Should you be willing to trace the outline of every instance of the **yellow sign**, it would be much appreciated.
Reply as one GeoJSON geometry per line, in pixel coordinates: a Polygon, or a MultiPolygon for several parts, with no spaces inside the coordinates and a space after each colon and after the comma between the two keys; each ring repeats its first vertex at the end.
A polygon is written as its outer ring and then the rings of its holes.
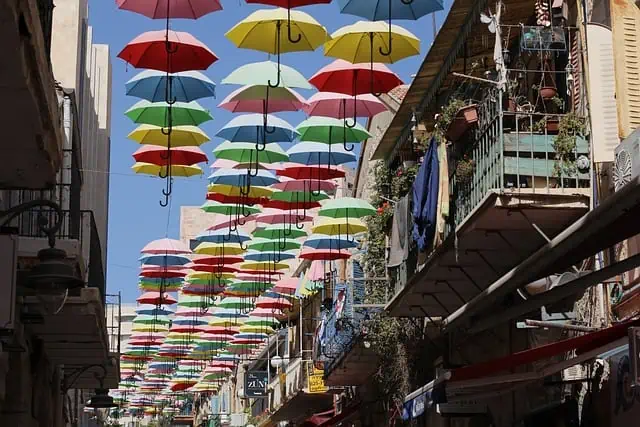
{"type": "Polygon", "coordinates": [[[328,391],[328,387],[325,386],[324,380],[323,375],[324,377],[324,371],[315,368],[311,368],[312,372],[309,373],[309,393],[324,393],[328,391]]]}

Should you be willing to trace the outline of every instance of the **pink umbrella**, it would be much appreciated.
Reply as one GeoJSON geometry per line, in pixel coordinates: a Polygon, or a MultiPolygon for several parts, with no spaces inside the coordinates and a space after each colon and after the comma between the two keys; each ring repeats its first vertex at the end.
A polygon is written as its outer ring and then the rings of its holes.
{"type": "Polygon", "coordinates": [[[257,308],[249,313],[250,316],[255,317],[260,317],[271,318],[273,317],[278,319],[282,319],[287,316],[279,309],[263,308],[257,308]]]}
{"type": "Polygon", "coordinates": [[[280,309],[280,310],[284,309],[291,308],[293,304],[289,301],[283,298],[259,297],[256,301],[255,305],[259,308],[276,309],[280,309]]]}
{"type": "Polygon", "coordinates": [[[337,184],[329,181],[321,181],[306,179],[300,180],[290,180],[277,183],[272,185],[272,187],[282,191],[294,192],[298,192],[325,191],[331,191],[336,190],[337,184]]]}
{"type": "MultiPolygon", "coordinates": [[[[261,214],[256,215],[256,222],[264,224],[285,224],[292,223],[292,218],[294,222],[295,221],[297,213],[293,211],[284,211],[277,209],[265,209],[261,214]]],[[[298,222],[309,222],[313,220],[312,216],[305,215],[302,220],[298,219],[298,222]]]]}
{"type": "Polygon", "coordinates": [[[275,292],[283,294],[292,295],[296,292],[298,285],[300,281],[300,278],[294,277],[288,277],[282,279],[277,282],[272,290],[275,292]]]}
{"type": "Polygon", "coordinates": [[[275,99],[271,97],[267,99],[255,97],[257,96],[251,93],[252,86],[244,86],[230,93],[218,106],[234,113],[258,113],[263,114],[267,112],[272,113],[290,111],[297,111],[306,108],[307,104],[304,98],[299,94],[293,90],[288,88],[278,88],[279,90],[288,92],[292,98],[284,99],[275,99]]]}
{"type": "Polygon", "coordinates": [[[159,292],[147,292],[138,297],[136,301],[139,303],[144,304],[163,305],[161,304],[171,305],[177,303],[177,300],[169,294],[165,293],[161,295],[159,292]]]}
{"type": "Polygon", "coordinates": [[[308,280],[315,281],[324,280],[325,276],[324,265],[322,261],[312,261],[310,269],[308,278],[310,279],[308,280]]]}
{"type": "Polygon", "coordinates": [[[137,68],[144,68],[173,73],[194,70],[205,70],[214,62],[218,60],[217,56],[205,45],[189,33],[170,30],[166,32],[163,30],[146,32],[133,39],[117,56],[137,68]]]}
{"type": "MultiPolygon", "coordinates": [[[[213,231],[221,229],[230,228],[234,229],[233,228],[235,227],[238,220],[236,219],[233,219],[229,220],[214,224],[207,229],[209,231],[213,231]]],[[[243,221],[245,222],[249,222],[253,221],[258,217],[255,215],[248,215],[250,216],[244,218],[243,221]]]]}
{"type": "Polygon", "coordinates": [[[115,0],[118,8],[141,14],[152,19],[180,18],[187,19],[197,19],[207,14],[221,10],[223,10],[219,0],[115,0]]]}
{"type": "MultiPolygon", "coordinates": [[[[252,167],[256,167],[256,163],[240,163],[232,160],[222,159],[216,159],[209,168],[214,169],[246,169],[250,166],[252,167]]],[[[258,163],[256,168],[261,169],[275,171],[279,170],[282,167],[278,164],[266,163],[258,163]]]]}
{"type": "Polygon", "coordinates": [[[307,100],[308,106],[303,110],[310,116],[317,116],[330,117],[340,119],[355,117],[372,117],[382,112],[387,111],[387,107],[376,97],[370,94],[363,94],[356,98],[350,95],[340,93],[328,92],[318,92],[307,100]]]}
{"type": "Polygon", "coordinates": [[[358,95],[374,93],[387,93],[396,87],[403,84],[398,75],[389,69],[386,65],[379,63],[369,64],[365,63],[357,64],[353,64],[344,60],[338,59],[320,70],[308,81],[323,92],[330,92],[341,93],[353,96],[358,95]]]}
{"type": "Polygon", "coordinates": [[[179,240],[172,239],[166,238],[156,240],[149,243],[141,250],[141,253],[146,254],[190,254],[191,252],[190,248],[186,244],[179,240]]]}
{"type": "Polygon", "coordinates": [[[305,248],[299,253],[299,258],[303,259],[314,260],[319,260],[328,261],[342,259],[347,259],[351,257],[351,255],[348,251],[344,250],[318,249],[305,248]]]}

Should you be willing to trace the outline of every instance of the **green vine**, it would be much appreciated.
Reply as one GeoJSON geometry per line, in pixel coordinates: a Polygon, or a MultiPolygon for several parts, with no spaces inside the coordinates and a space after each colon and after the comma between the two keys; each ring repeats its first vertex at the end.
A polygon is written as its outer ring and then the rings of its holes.
{"type": "Polygon", "coordinates": [[[435,121],[434,134],[440,142],[444,142],[446,139],[445,135],[454,119],[455,119],[457,114],[466,104],[461,98],[453,97],[449,99],[447,104],[443,106],[435,121]]]}
{"type": "Polygon", "coordinates": [[[572,113],[564,115],[560,120],[558,127],[558,135],[554,136],[553,147],[556,154],[556,161],[554,165],[554,175],[558,177],[574,175],[576,171],[575,160],[575,153],[578,135],[583,135],[585,131],[585,120],[572,113]]]}
{"type": "Polygon", "coordinates": [[[391,199],[398,200],[405,196],[411,189],[420,166],[418,165],[414,165],[406,168],[399,168],[394,175],[391,180],[391,199]]]}

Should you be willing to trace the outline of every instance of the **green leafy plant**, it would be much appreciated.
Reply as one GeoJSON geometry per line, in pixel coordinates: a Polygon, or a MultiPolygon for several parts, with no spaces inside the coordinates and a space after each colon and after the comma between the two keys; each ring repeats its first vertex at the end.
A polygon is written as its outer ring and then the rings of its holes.
{"type": "Polygon", "coordinates": [[[469,184],[472,180],[475,169],[475,161],[465,154],[462,158],[458,160],[455,171],[456,181],[458,184],[465,185],[469,184]]]}
{"type": "Polygon", "coordinates": [[[456,117],[457,113],[466,105],[464,101],[456,96],[449,99],[447,104],[443,106],[435,121],[434,134],[439,141],[444,142],[446,139],[445,135],[451,124],[456,117]]]}
{"type": "Polygon", "coordinates": [[[577,136],[584,134],[586,126],[584,118],[579,117],[573,113],[563,115],[559,122],[558,135],[554,136],[553,145],[555,153],[554,175],[558,177],[565,176],[571,176],[576,172],[575,159],[575,153],[577,141],[577,136]]]}
{"type": "Polygon", "coordinates": [[[391,199],[398,200],[406,195],[411,189],[417,173],[419,169],[420,165],[415,165],[405,168],[399,167],[391,180],[391,199]]]}

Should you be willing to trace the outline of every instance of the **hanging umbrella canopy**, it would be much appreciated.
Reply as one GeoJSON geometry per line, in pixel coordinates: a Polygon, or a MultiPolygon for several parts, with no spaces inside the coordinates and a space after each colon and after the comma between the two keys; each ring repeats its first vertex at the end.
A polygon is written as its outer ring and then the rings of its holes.
{"type": "Polygon", "coordinates": [[[387,110],[385,104],[372,94],[363,94],[356,98],[351,95],[341,93],[327,92],[318,92],[312,96],[306,101],[307,105],[304,109],[305,113],[310,116],[320,116],[341,119],[356,117],[372,117],[387,110]]]}
{"type": "Polygon", "coordinates": [[[327,30],[308,14],[298,11],[291,11],[281,8],[275,9],[266,9],[255,11],[228,31],[225,35],[236,47],[255,50],[272,54],[305,51],[313,51],[327,41],[329,37],[327,30]],[[288,37],[289,24],[295,38],[299,34],[302,38],[296,43],[291,42],[288,37]]]}
{"type": "MultiPolygon", "coordinates": [[[[229,264],[233,264],[239,262],[243,259],[242,256],[238,256],[224,255],[220,256],[200,255],[194,255],[192,258],[194,264],[214,265],[229,264]]],[[[223,282],[221,278],[221,283],[226,283],[226,278],[223,282]]],[[[191,275],[187,279],[191,282],[191,275]]],[[[224,232],[227,233],[227,231],[224,232]]]]}
{"type": "Polygon", "coordinates": [[[159,292],[146,292],[137,298],[136,301],[141,304],[166,305],[171,305],[176,303],[177,301],[176,299],[167,293],[160,294],[159,292]]]}
{"type": "MultiPolygon", "coordinates": [[[[291,295],[295,294],[301,280],[300,278],[294,277],[288,277],[282,279],[278,281],[272,289],[275,292],[282,294],[291,295]]],[[[251,313],[251,315],[255,316],[258,314],[251,313]]]]}
{"type": "MultiPolygon", "coordinates": [[[[219,244],[207,242],[203,242],[198,245],[194,250],[195,255],[196,254],[214,256],[221,257],[219,256],[236,255],[240,255],[246,251],[240,247],[239,244],[228,243],[223,245],[224,244],[219,244]]],[[[191,274],[190,277],[194,277],[191,274]]]]}
{"type": "MultiPolygon", "coordinates": [[[[240,187],[245,187],[248,182],[248,175],[246,170],[234,169],[219,169],[207,178],[210,184],[215,184],[228,185],[240,187]]],[[[258,170],[256,175],[251,176],[250,181],[251,185],[266,187],[279,182],[279,179],[270,172],[265,170],[258,170]]]]}
{"type": "Polygon", "coordinates": [[[328,117],[314,116],[305,120],[297,126],[296,130],[299,132],[301,141],[318,142],[329,144],[335,144],[349,142],[361,142],[371,137],[371,134],[358,123],[354,123],[354,127],[347,127],[343,120],[328,117]]]}
{"type": "MultiPolygon", "coordinates": [[[[260,262],[277,260],[282,261],[296,258],[296,253],[290,252],[267,252],[249,251],[244,255],[244,260],[249,261],[255,261],[260,262]]],[[[234,289],[237,289],[237,287],[234,283],[234,289]]],[[[286,237],[291,237],[290,235],[286,237]]]]}
{"type": "Polygon", "coordinates": [[[327,56],[346,60],[352,63],[394,63],[402,59],[420,54],[420,40],[408,30],[396,25],[391,25],[391,35],[393,42],[393,49],[389,45],[389,25],[381,21],[359,21],[339,29],[332,34],[331,39],[324,46],[324,54],[327,56]]]}
{"type": "Polygon", "coordinates": [[[162,239],[154,240],[146,245],[142,248],[141,253],[146,254],[190,254],[191,252],[190,248],[183,242],[175,239],[164,238],[162,239]]]}
{"type": "Polygon", "coordinates": [[[202,242],[216,243],[220,244],[229,242],[230,243],[240,243],[245,242],[251,240],[251,236],[242,230],[239,229],[234,232],[230,232],[226,230],[209,231],[200,234],[195,237],[195,241],[202,242]]]}
{"type": "MultiPolygon", "coordinates": [[[[210,193],[214,193],[229,196],[237,197],[244,196],[250,198],[259,198],[268,197],[275,191],[268,187],[254,186],[252,185],[247,195],[241,193],[241,188],[237,186],[221,184],[209,184],[206,189],[210,193]]],[[[235,223],[223,222],[217,222],[208,228],[208,230],[213,230],[225,228],[229,228],[230,224],[232,229],[235,223]]],[[[245,222],[253,221],[256,217],[251,216],[245,218],[245,222]]],[[[234,146],[241,143],[235,143],[234,146]]],[[[253,149],[253,144],[251,144],[251,145],[253,149]]],[[[235,221],[235,219],[229,221],[235,221]]]]}
{"type": "Polygon", "coordinates": [[[168,31],[169,50],[167,47],[165,30],[145,32],[128,43],[117,56],[135,67],[155,70],[172,73],[195,70],[205,70],[219,58],[205,45],[190,34],[185,32],[168,31]]]}
{"type": "Polygon", "coordinates": [[[280,298],[264,297],[264,296],[257,299],[255,305],[260,308],[275,309],[289,309],[293,306],[291,302],[284,298],[280,298]]]}
{"type": "Polygon", "coordinates": [[[256,162],[256,157],[258,162],[264,162],[271,163],[288,161],[288,156],[277,143],[269,144],[260,150],[256,150],[256,143],[231,142],[225,141],[213,150],[213,154],[219,159],[224,159],[233,160],[242,163],[256,162]]]}
{"type": "MultiPolygon", "coordinates": [[[[284,211],[273,209],[267,209],[260,214],[256,215],[255,221],[260,224],[292,224],[296,222],[308,222],[314,219],[308,215],[301,216],[298,212],[292,211],[284,211]]],[[[273,185],[272,187],[282,190],[287,190],[287,187],[282,188],[281,185],[286,183],[281,182],[273,185]]],[[[294,181],[286,181],[289,182],[296,182],[294,181]]]]}
{"type": "Polygon", "coordinates": [[[156,324],[161,325],[165,325],[169,324],[171,320],[167,316],[147,315],[137,315],[132,321],[132,323],[137,324],[142,324],[149,325],[156,324]]]}
{"type": "Polygon", "coordinates": [[[236,117],[229,122],[219,130],[216,136],[232,142],[249,142],[258,143],[263,141],[267,143],[286,142],[293,142],[299,135],[297,131],[287,122],[275,116],[269,115],[266,116],[266,122],[268,127],[273,132],[265,132],[265,119],[263,114],[244,114],[236,117]]]}
{"type": "Polygon", "coordinates": [[[234,297],[225,297],[216,304],[216,308],[217,307],[232,309],[245,309],[253,306],[253,304],[250,300],[242,298],[234,297]]]}
{"type": "Polygon", "coordinates": [[[165,292],[175,292],[181,288],[184,279],[182,276],[176,277],[159,277],[161,278],[139,276],[138,287],[144,291],[160,291],[160,287],[165,292]]]}
{"type": "Polygon", "coordinates": [[[299,249],[301,245],[300,243],[292,240],[288,240],[281,242],[277,240],[273,240],[262,238],[254,238],[248,245],[248,249],[252,249],[258,251],[268,251],[272,252],[279,251],[284,251],[296,249],[299,249]]]}
{"type": "Polygon", "coordinates": [[[163,19],[170,18],[177,19],[181,18],[186,19],[197,19],[207,14],[222,10],[222,6],[219,0],[122,0],[115,0],[118,8],[141,14],[152,19],[163,19]]]}
{"type": "Polygon", "coordinates": [[[325,180],[345,177],[346,174],[343,168],[339,167],[333,167],[329,168],[325,165],[311,165],[289,162],[291,163],[285,163],[281,169],[275,172],[277,175],[295,179],[325,180]]]}
{"type": "Polygon", "coordinates": [[[266,272],[272,272],[276,270],[283,270],[291,268],[287,263],[273,262],[246,262],[241,265],[241,268],[245,269],[254,270],[263,270],[266,272]]]}
{"type": "Polygon", "coordinates": [[[370,94],[372,91],[376,93],[387,93],[398,86],[403,84],[402,80],[384,64],[378,63],[373,63],[373,70],[371,70],[371,64],[353,64],[342,59],[338,59],[321,69],[309,80],[319,91],[341,93],[353,96],[355,95],[370,94]]]}
{"type": "Polygon", "coordinates": [[[190,263],[191,261],[189,257],[185,255],[177,254],[145,254],[138,259],[143,265],[166,266],[182,266],[190,263]]]}
{"type": "MultiPolygon", "coordinates": [[[[324,191],[320,191],[316,194],[309,191],[313,190],[309,187],[306,191],[282,191],[273,193],[271,200],[274,201],[279,201],[288,202],[294,204],[301,203],[316,202],[330,198],[324,191]]],[[[313,188],[314,192],[318,188],[313,188]]]]}
{"type": "MultiPolygon", "coordinates": [[[[149,163],[137,162],[130,168],[136,173],[160,177],[167,177],[167,166],[161,166],[149,163]]],[[[188,177],[202,175],[203,173],[202,169],[195,165],[176,165],[172,164],[170,167],[170,174],[172,178],[179,177],[188,177]]]]}
{"type": "Polygon", "coordinates": [[[201,209],[209,213],[216,213],[229,216],[234,216],[238,215],[241,216],[245,215],[245,217],[250,215],[259,213],[260,209],[255,207],[247,206],[239,206],[236,204],[229,204],[221,203],[214,201],[208,201],[200,207],[201,209]]]}
{"type": "Polygon", "coordinates": [[[138,315],[165,316],[170,315],[174,313],[174,310],[172,310],[163,306],[159,306],[143,304],[137,307],[135,311],[138,315]]]}
{"type": "Polygon", "coordinates": [[[341,259],[347,259],[351,257],[351,255],[348,251],[344,250],[332,249],[321,249],[305,248],[299,253],[299,258],[304,259],[312,260],[316,260],[331,261],[341,259]]]}
{"type": "MultiPolygon", "coordinates": [[[[356,248],[359,244],[353,240],[338,237],[334,237],[329,235],[313,234],[303,243],[303,246],[314,249],[328,249],[332,250],[343,249],[356,248]]],[[[348,233],[344,233],[345,235],[348,233]]]]}
{"type": "Polygon", "coordinates": [[[367,227],[365,223],[355,217],[341,217],[334,219],[327,219],[312,227],[312,232],[315,233],[329,235],[333,236],[338,235],[351,235],[360,233],[366,231],[367,227]]]}
{"type": "Polygon", "coordinates": [[[342,197],[344,198],[335,199],[325,202],[319,211],[317,215],[333,218],[360,218],[376,214],[376,209],[369,203],[361,199],[349,197],[342,197]]]}
{"type": "Polygon", "coordinates": [[[269,88],[269,86],[255,85],[244,86],[234,91],[225,98],[218,106],[234,113],[271,113],[291,111],[297,111],[307,107],[305,99],[299,94],[291,89],[284,87],[269,88]]]}
{"type": "Polygon", "coordinates": [[[170,136],[163,133],[163,128],[159,126],[145,124],[141,124],[128,135],[127,137],[141,144],[153,145],[156,146],[167,147],[170,141],[171,147],[199,146],[209,141],[209,137],[202,130],[195,126],[186,125],[180,126],[172,126],[172,128],[170,136]]]}
{"type": "Polygon", "coordinates": [[[383,21],[391,19],[398,20],[416,20],[425,15],[444,9],[444,0],[417,0],[409,2],[402,1],[376,0],[338,0],[341,13],[358,16],[373,21],[383,21]],[[391,14],[389,14],[389,6],[391,6],[391,14]]]}
{"type": "Polygon", "coordinates": [[[177,73],[169,74],[165,72],[154,70],[144,70],[128,81],[125,85],[127,95],[144,99],[153,102],[162,102],[167,100],[167,93],[170,93],[172,99],[181,102],[190,102],[202,98],[215,97],[215,83],[203,74],[197,71],[185,71],[177,73]]]}
{"type": "Polygon", "coordinates": [[[205,110],[195,101],[187,103],[177,102],[170,106],[167,102],[150,102],[146,100],[141,100],[128,109],[124,114],[136,123],[148,124],[162,127],[187,125],[196,126],[213,119],[209,112],[205,110]],[[168,123],[168,109],[171,108],[171,123],[168,123]]]}
{"type": "Polygon", "coordinates": [[[316,142],[301,142],[290,148],[287,152],[290,161],[310,165],[339,165],[356,161],[356,155],[349,151],[345,150],[343,146],[336,144],[331,147],[328,144],[316,142]]]}
{"type": "Polygon", "coordinates": [[[311,90],[313,87],[302,74],[293,68],[280,63],[280,82],[277,81],[278,73],[278,63],[271,61],[265,61],[263,62],[251,63],[243,65],[235,70],[222,80],[221,84],[252,85],[267,85],[271,81],[273,84],[278,83],[278,87],[285,87],[311,90]]]}
{"type": "MultiPolygon", "coordinates": [[[[294,180],[282,181],[271,186],[274,188],[286,192],[309,192],[313,191],[315,192],[319,191],[330,192],[336,190],[337,184],[331,181],[304,179],[298,180],[294,180]]],[[[295,214],[291,214],[292,217],[295,214]]]]}
{"type": "Polygon", "coordinates": [[[173,147],[169,149],[153,145],[143,145],[131,155],[138,162],[151,163],[159,166],[176,165],[189,165],[189,166],[209,161],[206,155],[199,147],[173,147]]]}

